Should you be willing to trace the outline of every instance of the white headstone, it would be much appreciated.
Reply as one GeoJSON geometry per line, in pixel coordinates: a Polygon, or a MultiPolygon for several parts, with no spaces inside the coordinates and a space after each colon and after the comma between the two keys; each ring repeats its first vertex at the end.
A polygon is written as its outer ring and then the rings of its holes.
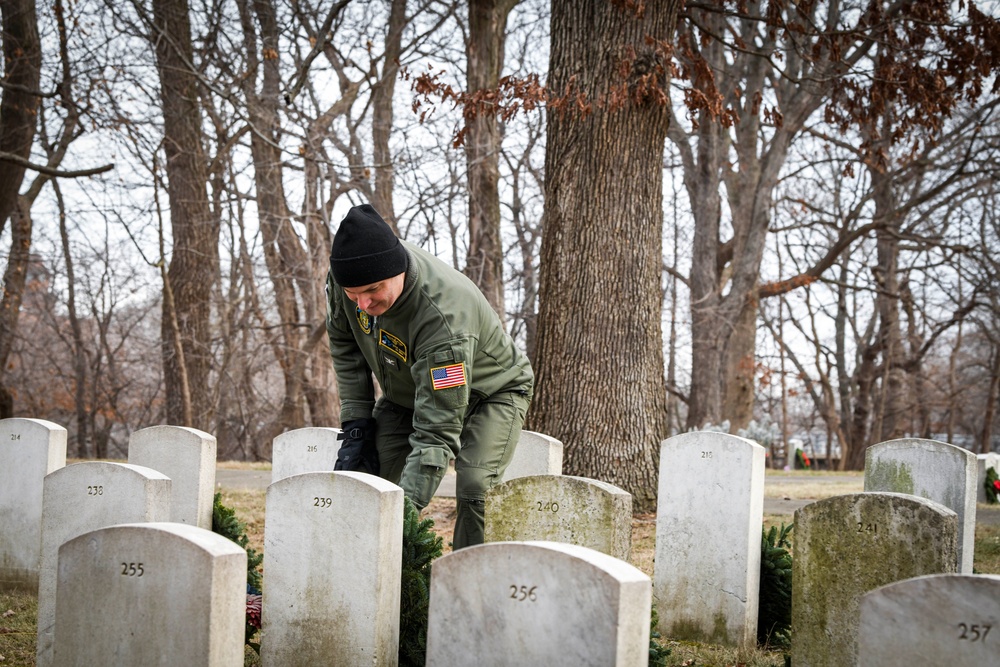
{"type": "Polygon", "coordinates": [[[485,542],[516,541],[553,541],[584,546],[626,561],[629,559],[631,543],[632,498],[628,492],[608,483],[588,478],[558,475],[538,475],[516,478],[498,485],[487,492],[485,503],[485,542]]]}
{"type": "Polygon", "coordinates": [[[313,472],[288,477],[272,483],[267,489],[264,546],[264,585],[262,605],[262,665],[277,667],[326,664],[396,666],[398,657],[400,588],[402,555],[403,493],[401,487],[375,476],[352,472],[313,472]]]}
{"type": "Polygon", "coordinates": [[[957,565],[958,521],[956,513],[938,503],[915,496],[892,493],[860,493],[833,497],[810,504],[795,512],[794,553],[792,568],[792,632],[791,661],[797,667],[841,667],[858,664],[859,599],[863,594],[889,583],[927,574],[954,573],[957,565]]]}
{"type": "Polygon", "coordinates": [[[0,420],[0,591],[15,590],[37,591],[40,565],[43,480],[46,475],[65,465],[67,438],[66,429],[52,422],[36,419],[13,418],[0,420]]]}
{"type": "Polygon", "coordinates": [[[469,547],[443,556],[433,563],[427,641],[427,667],[486,664],[496,667],[536,665],[587,667],[645,667],[648,663],[651,587],[649,577],[628,563],[586,547],[550,542],[502,542],[469,547]]]}
{"type": "Polygon", "coordinates": [[[272,450],[272,483],[290,476],[308,472],[333,471],[341,443],[337,438],[341,429],[325,427],[309,427],[288,431],[274,438],[272,450]]]}
{"type": "Polygon", "coordinates": [[[765,473],[765,449],[752,441],[728,434],[703,431],[683,434],[663,441],[660,452],[654,578],[654,591],[662,634],[674,638],[740,646],[755,646],[758,611],[760,557],[765,473]]]}
{"type": "Polygon", "coordinates": [[[954,575],[921,576],[887,585],[865,594],[860,600],[860,630],[858,644],[859,664],[868,667],[895,667],[901,665],[957,665],[980,666],[1000,664],[1000,575],[954,575]]]}
{"type": "Polygon", "coordinates": [[[942,504],[957,513],[959,522],[959,573],[972,574],[976,513],[976,495],[977,463],[976,456],[966,449],[938,441],[912,438],[905,438],[880,443],[869,447],[866,451],[864,490],[872,492],[890,492],[916,495],[942,504]]]}
{"type": "Polygon", "coordinates": [[[174,426],[154,426],[134,431],[129,438],[128,460],[130,464],[148,467],[161,472],[172,480],[172,508],[170,520],[211,530],[213,501],[215,489],[216,459],[217,442],[214,436],[193,428],[174,426]]]}
{"type": "Polygon", "coordinates": [[[39,577],[37,667],[51,666],[56,609],[55,602],[58,550],[63,543],[84,533],[108,526],[126,523],[169,521],[171,480],[158,471],[134,465],[104,462],[83,462],[63,467],[45,477],[43,495],[41,568],[39,577]]]}
{"type": "Polygon", "coordinates": [[[54,665],[61,667],[92,667],[98,665],[182,665],[194,667],[241,667],[244,663],[244,632],[246,609],[246,552],[232,541],[205,529],[173,522],[119,525],[88,532],[65,543],[59,548],[54,665]]]}
{"type": "MultiPolygon", "coordinates": [[[[978,503],[987,503],[987,498],[984,484],[986,477],[987,469],[992,467],[1000,475],[1000,454],[992,452],[990,453],[977,455],[977,481],[976,486],[978,503]]],[[[1000,495],[999,490],[996,495],[1000,495]]]]}
{"type": "Polygon", "coordinates": [[[536,475],[558,475],[562,474],[563,445],[561,441],[547,435],[526,430],[522,430],[516,447],[510,463],[504,473],[503,480],[507,481],[520,477],[536,475]]]}

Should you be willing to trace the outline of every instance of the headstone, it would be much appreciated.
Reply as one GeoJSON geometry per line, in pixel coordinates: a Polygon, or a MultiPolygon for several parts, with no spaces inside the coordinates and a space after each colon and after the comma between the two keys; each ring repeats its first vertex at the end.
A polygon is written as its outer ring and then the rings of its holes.
{"type": "Polygon", "coordinates": [[[855,664],[858,658],[859,600],[863,594],[889,583],[927,574],[954,573],[957,565],[958,519],[954,512],[940,504],[917,496],[889,493],[863,493],[838,496],[812,503],[795,512],[794,555],[792,570],[792,634],[791,661],[797,667],[841,667],[855,664]]]}
{"type": "Polygon", "coordinates": [[[938,441],[911,438],[883,442],[869,447],[866,451],[864,490],[872,492],[890,492],[916,495],[942,504],[957,513],[959,522],[959,573],[972,574],[976,512],[976,491],[977,465],[976,456],[966,449],[938,441]]]}
{"type": "Polygon", "coordinates": [[[561,441],[547,435],[526,430],[522,430],[516,447],[510,463],[504,473],[503,480],[507,481],[520,477],[535,475],[560,475],[562,471],[563,445],[561,441]]]}
{"type": "Polygon", "coordinates": [[[272,483],[267,489],[264,546],[264,568],[262,665],[288,667],[327,664],[354,665],[397,665],[398,652],[403,513],[403,492],[400,487],[375,476],[352,472],[313,472],[288,477],[272,483]]]}
{"type": "Polygon", "coordinates": [[[982,666],[1000,664],[1000,575],[959,575],[922,576],[890,584],[865,594],[860,600],[860,631],[858,643],[859,664],[868,667],[895,667],[901,665],[955,665],[982,666]]]}
{"type": "Polygon", "coordinates": [[[290,476],[308,472],[333,471],[341,443],[337,438],[341,429],[325,427],[308,427],[288,431],[274,438],[272,450],[272,483],[290,476]]]}
{"type": "MultiPolygon", "coordinates": [[[[987,469],[991,467],[1000,475],[1000,454],[991,451],[990,453],[977,455],[977,481],[976,485],[977,493],[977,503],[988,503],[984,484],[986,477],[987,469]]],[[[1000,496],[1000,490],[996,493],[1000,496]]]]}
{"type": "Polygon", "coordinates": [[[487,664],[496,667],[535,665],[572,665],[576,667],[645,667],[648,663],[651,587],[649,577],[628,563],[586,547],[550,542],[502,542],[469,547],[443,556],[434,563],[431,578],[426,663],[427,667],[450,667],[454,665],[487,664]]]}
{"type": "Polygon", "coordinates": [[[760,557],[765,468],[765,449],[752,441],[728,434],[703,431],[683,434],[663,441],[660,452],[654,571],[654,591],[662,635],[674,638],[738,646],[755,646],[758,610],[760,557]]]}
{"type": "Polygon", "coordinates": [[[174,426],[154,426],[134,431],[129,438],[128,460],[130,464],[148,467],[161,472],[172,480],[172,498],[171,521],[194,525],[211,530],[213,501],[215,490],[216,458],[217,443],[214,436],[193,428],[174,426]]]}
{"type": "Polygon", "coordinates": [[[246,552],[232,541],[205,529],[173,522],[118,525],[88,532],[63,544],[59,549],[54,664],[60,667],[91,667],[97,665],[182,665],[196,667],[241,667],[244,663],[244,633],[246,609],[246,552]]]}
{"type": "Polygon", "coordinates": [[[38,622],[37,667],[47,667],[52,664],[52,655],[56,608],[55,600],[58,550],[63,543],[79,535],[108,526],[126,523],[169,521],[171,480],[158,471],[134,465],[104,462],[84,462],[63,467],[45,477],[43,496],[41,564],[38,593],[38,622]]]}
{"type": "Polygon", "coordinates": [[[588,478],[558,475],[538,475],[518,478],[499,484],[487,492],[485,502],[485,542],[516,541],[547,541],[567,543],[587,547],[626,561],[629,559],[631,543],[632,498],[628,492],[608,483],[588,478]]]}
{"type": "Polygon", "coordinates": [[[36,419],[13,418],[0,420],[0,591],[18,590],[37,591],[40,567],[43,482],[45,475],[65,466],[67,438],[66,429],[52,422],[36,419]]]}

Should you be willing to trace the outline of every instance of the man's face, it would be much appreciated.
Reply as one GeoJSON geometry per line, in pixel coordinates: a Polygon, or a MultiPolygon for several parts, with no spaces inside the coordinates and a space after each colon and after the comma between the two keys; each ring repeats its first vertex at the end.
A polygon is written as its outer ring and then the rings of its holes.
{"type": "Polygon", "coordinates": [[[402,293],[404,284],[405,273],[401,273],[395,276],[372,284],[344,289],[345,293],[349,299],[357,304],[363,311],[373,316],[379,316],[383,314],[392,306],[402,293]]]}

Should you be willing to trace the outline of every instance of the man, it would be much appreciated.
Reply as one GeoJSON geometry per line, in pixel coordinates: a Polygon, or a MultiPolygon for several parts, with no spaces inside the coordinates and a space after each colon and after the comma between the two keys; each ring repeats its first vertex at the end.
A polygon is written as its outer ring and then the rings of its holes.
{"type": "Polygon", "coordinates": [[[418,508],[424,509],[436,491],[450,461],[455,458],[457,513],[452,549],[483,543],[485,492],[499,482],[513,454],[533,389],[533,375],[529,362],[504,331],[497,316],[476,286],[466,277],[422,249],[399,240],[373,207],[363,204],[350,209],[335,235],[327,284],[328,308],[327,327],[340,393],[344,444],[338,456],[338,469],[377,470],[380,476],[399,485],[418,508]],[[383,392],[376,402],[372,374],[383,392]],[[377,463],[369,450],[373,442],[377,451],[377,463]]]}

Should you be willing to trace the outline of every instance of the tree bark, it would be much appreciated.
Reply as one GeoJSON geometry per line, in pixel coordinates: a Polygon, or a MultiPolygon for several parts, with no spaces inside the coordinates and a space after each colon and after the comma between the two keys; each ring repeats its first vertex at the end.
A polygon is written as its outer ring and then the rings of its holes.
{"type": "Polygon", "coordinates": [[[882,222],[876,234],[877,264],[874,268],[876,287],[875,307],[879,315],[879,345],[882,355],[882,368],[880,392],[877,404],[875,435],[879,442],[902,437],[906,431],[906,420],[909,408],[907,398],[908,382],[905,368],[907,359],[900,324],[900,286],[898,272],[899,238],[900,220],[897,214],[892,175],[873,166],[869,170],[871,174],[875,209],[874,218],[882,222]]]}
{"type": "MultiPolygon", "coordinates": [[[[503,251],[500,232],[499,157],[501,138],[496,111],[492,103],[484,103],[466,124],[465,146],[469,196],[469,249],[464,273],[476,283],[502,321],[506,321],[503,272],[503,251]]],[[[466,85],[468,94],[496,92],[503,64],[507,16],[520,0],[469,0],[469,34],[466,50],[467,56],[466,85]]]]}
{"type": "Polygon", "coordinates": [[[166,395],[166,418],[169,423],[191,426],[210,432],[214,411],[210,388],[212,363],[210,318],[212,290],[218,275],[219,255],[219,223],[211,214],[207,193],[208,172],[202,144],[201,113],[198,96],[199,80],[194,71],[190,21],[187,0],[153,0],[154,29],[151,38],[155,47],[164,125],[164,143],[173,247],[167,275],[173,294],[191,393],[192,423],[185,425],[179,361],[172,346],[169,316],[165,309],[162,326],[162,354],[166,395]]]}
{"type": "Polygon", "coordinates": [[[392,0],[387,31],[381,76],[372,91],[372,128],[374,175],[374,186],[371,204],[397,233],[398,227],[394,207],[393,197],[395,172],[390,145],[390,140],[393,122],[393,100],[402,47],[402,33],[407,23],[406,12],[407,0],[392,0]]]}
{"type": "Polygon", "coordinates": [[[286,201],[282,175],[281,134],[279,110],[280,84],[278,29],[273,4],[268,0],[253,0],[253,14],[260,29],[261,43],[258,50],[256,27],[246,2],[239,2],[249,74],[243,79],[249,120],[252,128],[250,135],[258,213],[265,261],[272,284],[280,325],[279,342],[272,346],[284,379],[284,394],[277,422],[271,433],[261,434],[267,440],[286,430],[302,428],[305,424],[305,408],[302,375],[293,372],[299,365],[296,360],[302,353],[301,315],[295,290],[296,277],[308,273],[308,256],[303,252],[296,236],[290,229],[291,217],[286,201]],[[263,70],[261,92],[255,90],[259,68],[263,70]]]}
{"type": "MultiPolygon", "coordinates": [[[[11,217],[11,249],[3,279],[3,296],[0,302],[0,369],[7,369],[16,336],[17,327],[31,256],[32,222],[29,206],[23,205],[23,200],[11,217]]],[[[2,373],[0,384],[0,418],[10,418],[15,416],[14,407],[15,391],[7,386],[6,373],[2,373]]]]}
{"type": "Polygon", "coordinates": [[[671,40],[680,2],[647,4],[640,19],[625,7],[601,0],[558,0],[552,3],[549,88],[560,93],[571,87],[592,105],[589,113],[581,113],[575,105],[559,110],[550,108],[545,165],[546,219],[542,239],[536,395],[529,418],[529,427],[557,437],[564,442],[565,472],[604,480],[631,492],[637,512],[655,507],[659,442],[667,434],[661,323],[662,225],[662,160],[669,115],[664,105],[648,99],[637,99],[636,68],[666,79],[658,68],[665,65],[662,52],[655,52],[646,38],[671,40]],[[625,81],[620,71],[631,55],[635,57],[628,82],[632,96],[618,108],[600,105],[625,81]]]}
{"type": "MultiPolygon", "coordinates": [[[[5,0],[0,7],[3,28],[2,43],[4,61],[2,98],[0,102],[0,152],[28,160],[36,130],[39,98],[36,93],[40,85],[41,49],[38,31],[35,0],[5,0]]],[[[22,162],[0,160],[0,234],[4,229],[6,222],[18,205],[17,199],[26,169],[22,162]]]]}
{"type": "Polygon", "coordinates": [[[992,435],[997,406],[1000,395],[1000,345],[990,340],[989,379],[989,383],[981,433],[979,440],[979,453],[987,453],[992,452],[992,435]]]}
{"type": "MultiPolygon", "coordinates": [[[[36,129],[38,98],[34,93],[38,88],[40,79],[41,51],[34,0],[5,0],[0,7],[2,15],[2,45],[4,60],[4,86],[0,100],[0,152],[25,159],[29,157],[36,129]]],[[[19,193],[26,167],[20,162],[0,160],[0,233],[4,231],[8,218],[12,219],[11,249],[4,275],[0,313],[0,418],[14,417],[14,393],[7,384],[5,371],[13,348],[30,256],[31,242],[31,227],[30,208],[19,207],[19,193]]]]}

